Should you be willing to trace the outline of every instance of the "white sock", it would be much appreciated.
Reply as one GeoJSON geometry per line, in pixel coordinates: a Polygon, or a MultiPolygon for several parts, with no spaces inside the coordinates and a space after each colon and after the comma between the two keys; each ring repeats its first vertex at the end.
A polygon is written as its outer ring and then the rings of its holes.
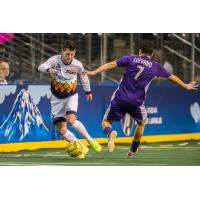
{"type": "Polygon", "coordinates": [[[71,131],[68,130],[63,134],[63,138],[69,142],[72,143],[70,142],[78,141],[78,140],[75,136],[71,131]]]}
{"type": "Polygon", "coordinates": [[[80,121],[76,120],[72,127],[75,128],[76,131],[80,133],[80,135],[81,135],[86,138],[89,143],[93,140],[90,136],[86,129],[82,123],[80,121]]]}

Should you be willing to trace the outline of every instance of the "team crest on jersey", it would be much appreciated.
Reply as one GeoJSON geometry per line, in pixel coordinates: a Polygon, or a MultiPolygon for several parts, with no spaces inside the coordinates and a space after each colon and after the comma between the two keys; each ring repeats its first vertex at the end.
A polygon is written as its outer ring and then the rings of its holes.
{"type": "Polygon", "coordinates": [[[72,75],[76,75],[77,73],[67,69],[66,71],[65,69],[65,73],[68,74],[72,75]]]}
{"type": "Polygon", "coordinates": [[[56,90],[60,92],[61,93],[69,93],[67,94],[74,92],[76,90],[77,86],[77,82],[76,80],[73,84],[72,81],[70,84],[66,83],[64,84],[60,82],[55,80],[54,78],[52,81],[52,85],[55,89],[56,90]]]}

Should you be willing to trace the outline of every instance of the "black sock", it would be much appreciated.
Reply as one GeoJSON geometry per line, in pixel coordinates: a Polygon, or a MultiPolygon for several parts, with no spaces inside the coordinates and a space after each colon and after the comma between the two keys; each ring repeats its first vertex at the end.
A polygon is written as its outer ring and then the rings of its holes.
{"type": "Polygon", "coordinates": [[[133,141],[131,146],[131,150],[132,152],[136,152],[140,144],[140,141],[133,141]]]}

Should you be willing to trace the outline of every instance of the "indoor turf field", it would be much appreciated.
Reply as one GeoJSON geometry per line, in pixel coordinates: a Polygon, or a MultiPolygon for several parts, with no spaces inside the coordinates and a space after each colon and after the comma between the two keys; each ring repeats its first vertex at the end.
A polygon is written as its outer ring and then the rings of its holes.
{"type": "Polygon", "coordinates": [[[128,150],[129,144],[116,144],[116,150],[112,153],[108,153],[107,150],[106,145],[103,145],[103,151],[100,153],[96,153],[91,149],[85,159],[79,159],[70,157],[66,154],[65,149],[42,149],[34,151],[22,151],[14,153],[0,153],[0,166],[31,166],[44,165],[67,166],[200,166],[200,141],[192,140],[190,141],[171,142],[159,143],[142,143],[139,150],[138,154],[132,158],[128,158],[126,154],[128,150]]]}

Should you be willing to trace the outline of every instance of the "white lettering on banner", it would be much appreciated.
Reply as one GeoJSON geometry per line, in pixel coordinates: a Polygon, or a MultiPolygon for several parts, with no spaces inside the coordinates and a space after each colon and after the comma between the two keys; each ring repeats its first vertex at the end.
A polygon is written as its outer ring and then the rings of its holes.
{"type": "Polygon", "coordinates": [[[162,124],[163,120],[162,117],[154,117],[150,118],[147,118],[147,124],[162,124]]]}
{"type": "MultiPolygon", "coordinates": [[[[162,124],[163,122],[163,118],[161,117],[148,117],[147,120],[147,124],[152,124],[150,125],[157,124],[162,124]]],[[[152,115],[157,114],[158,114],[158,107],[146,107],[146,108],[148,115],[148,116],[152,114],[152,115]]]]}
{"type": "Polygon", "coordinates": [[[150,114],[154,114],[158,113],[158,108],[156,107],[147,107],[146,110],[147,108],[147,113],[150,114]]]}

